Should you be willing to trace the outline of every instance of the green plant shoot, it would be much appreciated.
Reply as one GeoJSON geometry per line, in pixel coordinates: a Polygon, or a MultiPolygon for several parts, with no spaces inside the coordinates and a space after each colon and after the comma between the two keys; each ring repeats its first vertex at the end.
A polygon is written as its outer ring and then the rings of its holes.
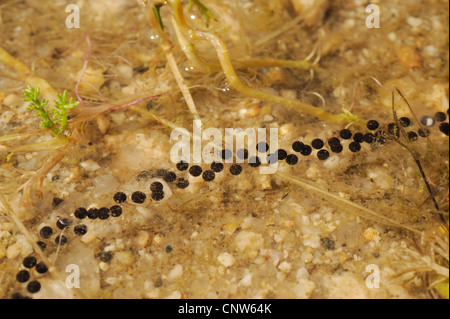
{"type": "Polygon", "coordinates": [[[22,101],[28,101],[32,102],[27,109],[30,110],[36,110],[39,112],[34,116],[38,116],[42,117],[42,121],[40,124],[41,127],[46,128],[51,128],[55,126],[55,124],[50,118],[49,113],[51,113],[43,108],[48,104],[48,100],[44,99],[41,102],[38,97],[40,93],[40,89],[39,88],[36,90],[30,86],[29,86],[23,91],[26,98],[22,101]]]}
{"type": "Polygon", "coordinates": [[[68,118],[68,110],[72,109],[80,104],[80,102],[74,102],[73,98],[71,97],[68,103],[67,100],[67,91],[65,90],[63,94],[64,95],[58,94],[57,95],[58,100],[54,100],[55,104],[55,109],[52,109],[51,112],[54,113],[54,122],[56,123],[60,123],[60,132],[61,132],[67,129],[68,121],[67,116],[68,118]]]}
{"type": "Polygon", "coordinates": [[[36,110],[39,112],[35,116],[41,117],[42,119],[40,126],[47,129],[52,129],[52,133],[56,136],[67,129],[68,123],[68,110],[69,110],[79,105],[79,102],[74,102],[73,98],[70,98],[69,102],[67,102],[67,91],[64,91],[63,95],[57,94],[58,100],[54,100],[55,104],[55,108],[49,111],[45,110],[45,106],[47,105],[49,101],[45,99],[41,101],[39,100],[40,88],[35,89],[30,86],[28,86],[23,92],[26,98],[22,100],[32,102],[27,109],[30,110],[36,110]],[[54,114],[53,117],[53,121],[50,117],[50,113],[54,114]],[[60,124],[59,128],[54,128],[58,124],[60,124]]]}

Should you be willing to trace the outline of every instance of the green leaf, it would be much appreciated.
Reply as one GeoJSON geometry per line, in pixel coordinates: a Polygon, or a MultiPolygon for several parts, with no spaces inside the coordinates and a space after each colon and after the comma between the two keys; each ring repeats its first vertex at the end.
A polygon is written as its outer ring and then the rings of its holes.
{"type": "Polygon", "coordinates": [[[164,27],[160,13],[160,7],[158,6],[154,6],[153,9],[153,11],[157,20],[160,25],[162,30],[164,31],[164,27]]]}

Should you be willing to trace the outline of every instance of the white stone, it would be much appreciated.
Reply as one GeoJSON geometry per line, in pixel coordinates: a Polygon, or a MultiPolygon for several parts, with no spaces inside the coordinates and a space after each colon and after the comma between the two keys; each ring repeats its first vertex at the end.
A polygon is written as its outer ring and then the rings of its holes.
{"type": "Polygon", "coordinates": [[[309,278],[309,274],[306,268],[305,267],[301,267],[303,268],[298,269],[296,276],[296,278],[299,282],[300,279],[307,279],[309,278]]]}
{"type": "Polygon", "coordinates": [[[13,259],[18,256],[21,250],[20,251],[20,247],[17,243],[12,245],[11,245],[7,248],[6,253],[6,255],[8,259],[13,259]]]}
{"type": "Polygon", "coordinates": [[[290,272],[292,267],[292,264],[288,262],[284,261],[278,266],[278,268],[279,270],[286,273],[290,272]]]}
{"type": "Polygon", "coordinates": [[[303,262],[308,263],[312,261],[314,257],[311,253],[307,252],[303,252],[305,253],[302,253],[301,258],[303,262]]]}
{"type": "Polygon", "coordinates": [[[182,276],[183,274],[183,267],[179,264],[177,264],[169,273],[167,277],[167,279],[172,280],[174,280],[182,276]]]}
{"type": "Polygon", "coordinates": [[[118,72],[122,75],[128,78],[131,78],[133,75],[133,69],[128,65],[121,65],[117,67],[118,72]]]}
{"type": "Polygon", "coordinates": [[[17,106],[19,102],[19,99],[17,95],[13,94],[9,94],[3,101],[3,105],[10,107],[15,106],[17,106]]]}
{"type": "Polygon", "coordinates": [[[94,161],[89,159],[89,160],[84,161],[79,164],[82,168],[88,171],[90,171],[92,172],[97,170],[101,168],[99,164],[94,161]]]}
{"type": "Polygon", "coordinates": [[[340,157],[336,155],[334,155],[330,157],[325,161],[324,162],[324,166],[328,169],[333,169],[337,167],[340,163],[340,157]]]}
{"type": "Polygon", "coordinates": [[[414,28],[418,28],[422,23],[422,19],[410,16],[410,17],[407,18],[407,22],[410,26],[414,28]]]}
{"type": "Polygon", "coordinates": [[[397,39],[397,37],[395,33],[394,32],[390,32],[388,35],[388,39],[392,42],[395,42],[397,39]]]}
{"type": "Polygon", "coordinates": [[[234,246],[238,251],[242,252],[246,251],[250,254],[253,255],[258,250],[263,247],[264,241],[264,240],[261,234],[259,234],[252,232],[247,231],[243,231],[239,233],[238,233],[233,241],[234,246]]]}
{"type": "Polygon", "coordinates": [[[242,286],[248,287],[251,286],[252,282],[252,274],[248,274],[246,275],[240,280],[239,285],[242,286]]]}
{"type": "Polygon", "coordinates": [[[235,262],[235,259],[231,254],[224,252],[226,253],[222,253],[218,256],[218,260],[223,266],[227,267],[231,267],[235,262]]]}
{"type": "Polygon", "coordinates": [[[117,124],[117,125],[121,125],[125,122],[126,118],[126,114],[123,112],[113,112],[109,115],[113,122],[117,124]]]}
{"type": "Polygon", "coordinates": [[[427,45],[429,46],[425,46],[423,50],[425,55],[426,55],[433,57],[438,57],[439,55],[439,53],[436,47],[432,45],[427,45]]]}
{"type": "Polygon", "coordinates": [[[100,262],[99,265],[99,269],[103,271],[107,271],[109,269],[109,265],[108,264],[104,262],[100,262]]]}

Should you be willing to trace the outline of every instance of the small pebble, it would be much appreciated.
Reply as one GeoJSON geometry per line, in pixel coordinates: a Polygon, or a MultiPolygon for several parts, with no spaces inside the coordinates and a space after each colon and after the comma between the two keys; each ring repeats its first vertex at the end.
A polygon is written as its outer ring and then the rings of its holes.
{"type": "Polygon", "coordinates": [[[10,94],[3,100],[2,104],[9,107],[18,105],[19,101],[20,101],[19,97],[15,94],[10,94]]]}

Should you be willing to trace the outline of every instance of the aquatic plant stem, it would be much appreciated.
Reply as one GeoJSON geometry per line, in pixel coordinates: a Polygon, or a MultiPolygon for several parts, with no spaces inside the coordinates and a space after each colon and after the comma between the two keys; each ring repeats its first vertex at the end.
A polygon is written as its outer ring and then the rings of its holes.
{"type": "Polygon", "coordinates": [[[152,11],[148,12],[148,17],[149,23],[154,30],[158,33],[159,37],[160,45],[165,55],[173,75],[187,104],[189,109],[195,120],[201,120],[197,110],[193,99],[188,87],[185,83],[184,79],[180,72],[174,56],[172,52],[172,46],[170,41],[164,33],[155,16],[152,11]]]}
{"type": "Polygon", "coordinates": [[[217,36],[208,32],[194,30],[189,27],[185,20],[180,0],[168,0],[171,4],[172,12],[177,24],[181,27],[180,30],[193,42],[200,40],[207,40],[215,49],[223,71],[229,83],[229,85],[244,95],[262,100],[270,103],[279,104],[292,109],[315,116],[319,119],[334,124],[345,124],[348,120],[341,116],[332,114],[322,109],[317,108],[309,104],[296,100],[289,99],[274,95],[265,92],[251,87],[245,84],[237,75],[230,58],[229,52],[224,42],[217,36]]]}

